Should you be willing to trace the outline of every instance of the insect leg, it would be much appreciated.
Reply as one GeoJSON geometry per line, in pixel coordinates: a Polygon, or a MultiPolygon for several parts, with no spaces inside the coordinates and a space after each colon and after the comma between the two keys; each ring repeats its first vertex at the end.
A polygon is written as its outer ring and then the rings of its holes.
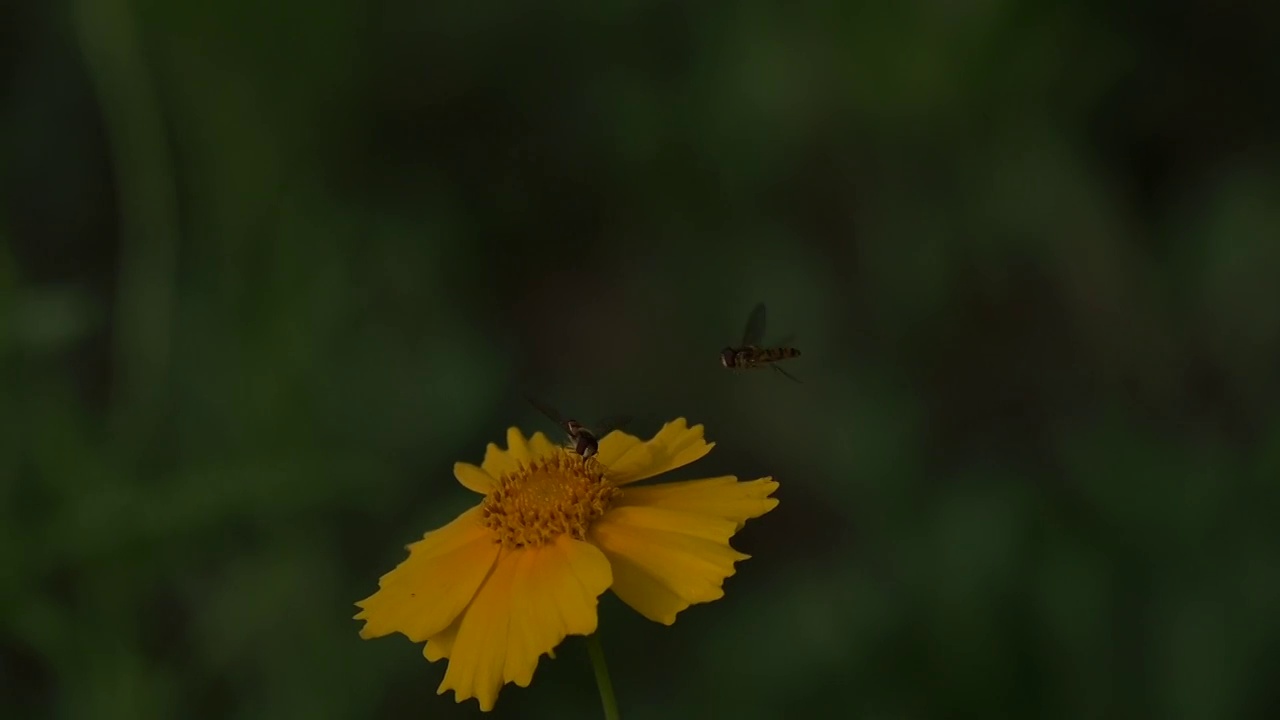
{"type": "Polygon", "coordinates": [[[784,369],[779,365],[775,363],[771,365],[771,367],[789,379],[797,383],[804,384],[800,380],[784,369]]]}

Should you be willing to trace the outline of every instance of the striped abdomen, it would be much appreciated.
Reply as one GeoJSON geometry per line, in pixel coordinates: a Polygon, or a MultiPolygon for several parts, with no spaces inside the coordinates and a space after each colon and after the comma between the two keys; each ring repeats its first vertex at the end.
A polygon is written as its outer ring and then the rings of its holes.
{"type": "Polygon", "coordinates": [[[763,348],[747,347],[738,349],[735,359],[735,366],[743,368],[749,368],[801,356],[799,349],[787,347],[763,348]]]}

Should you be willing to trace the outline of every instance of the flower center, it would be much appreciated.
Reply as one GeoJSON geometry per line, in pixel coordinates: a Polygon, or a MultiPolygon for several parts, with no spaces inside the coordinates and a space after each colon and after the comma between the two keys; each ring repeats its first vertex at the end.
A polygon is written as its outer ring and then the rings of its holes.
{"type": "Polygon", "coordinates": [[[482,501],[482,514],[485,525],[494,531],[499,542],[508,548],[535,547],[552,542],[561,535],[568,534],[575,539],[583,540],[591,523],[602,515],[622,491],[606,479],[603,466],[594,459],[586,460],[576,453],[559,448],[554,454],[534,460],[531,464],[518,463],[518,470],[501,476],[498,486],[482,501]]]}

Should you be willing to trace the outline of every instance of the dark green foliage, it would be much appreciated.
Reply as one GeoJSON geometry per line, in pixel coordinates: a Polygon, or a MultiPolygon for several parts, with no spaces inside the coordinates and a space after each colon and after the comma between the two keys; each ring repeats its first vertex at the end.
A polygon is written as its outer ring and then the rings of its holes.
{"type": "MultiPolygon", "coordinates": [[[[1280,489],[1280,183],[1276,108],[1258,101],[1280,80],[1261,1],[1221,13],[1038,3],[701,3],[113,2],[21,3],[1,12],[0,83],[0,716],[18,718],[405,718],[479,715],[434,692],[444,671],[402,637],[363,642],[350,615],[412,541],[476,501],[451,478],[453,461],[477,461],[508,425],[554,432],[521,398],[530,392],[581,418],[634,414],[629,431],[646,436],[677,415],[705,424],[717,450],[677,477],[774,475],[781,505],[734,540],[748,554],[717,603],[688,609],[670,629],[652,625],[608,596],[601,602],[603,638],[625,718],[1261,718],[1280,659],[1280,489]],[[731,376],[716,360],[758,300],[769,303],[769,335],[797,334],[799,386],[768,372],[731,376]]],[[[542,663],[530,689],[504,688],[494,717],[596,717],[598,706],[581,639],[542,663]]]]}

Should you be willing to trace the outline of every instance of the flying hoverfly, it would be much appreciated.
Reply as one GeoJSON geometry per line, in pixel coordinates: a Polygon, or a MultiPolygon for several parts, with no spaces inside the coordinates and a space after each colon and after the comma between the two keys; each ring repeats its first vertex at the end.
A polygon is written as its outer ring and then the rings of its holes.
{"type": "Polygon", "coordinates": [[[594,429],[590,429],[573,419],[562,418],[560,414],[550,407],[530,397],[525,398],[540,412],[561,427],[569,437],[567,445],[585,460],[591,458],[598,453],[599,438],[627,424],[631,420],[630,416],[616,416],[601,421],[595,425],[594,429]]]}
{"type": "Polygon", "coordinates": [[[801,351],[785,344],[772,347],[763,347],[763,339],[766,321],[766,306],[761,302],[754,307],[748,319],[740,346],[724,348],[720,355],[720,361],[723,367],[736,370],[743,370],[764,367],[771,367],[792,381],[799,383],[802,382],[777,364],[783,360],[799,357],[801,351]]]}

